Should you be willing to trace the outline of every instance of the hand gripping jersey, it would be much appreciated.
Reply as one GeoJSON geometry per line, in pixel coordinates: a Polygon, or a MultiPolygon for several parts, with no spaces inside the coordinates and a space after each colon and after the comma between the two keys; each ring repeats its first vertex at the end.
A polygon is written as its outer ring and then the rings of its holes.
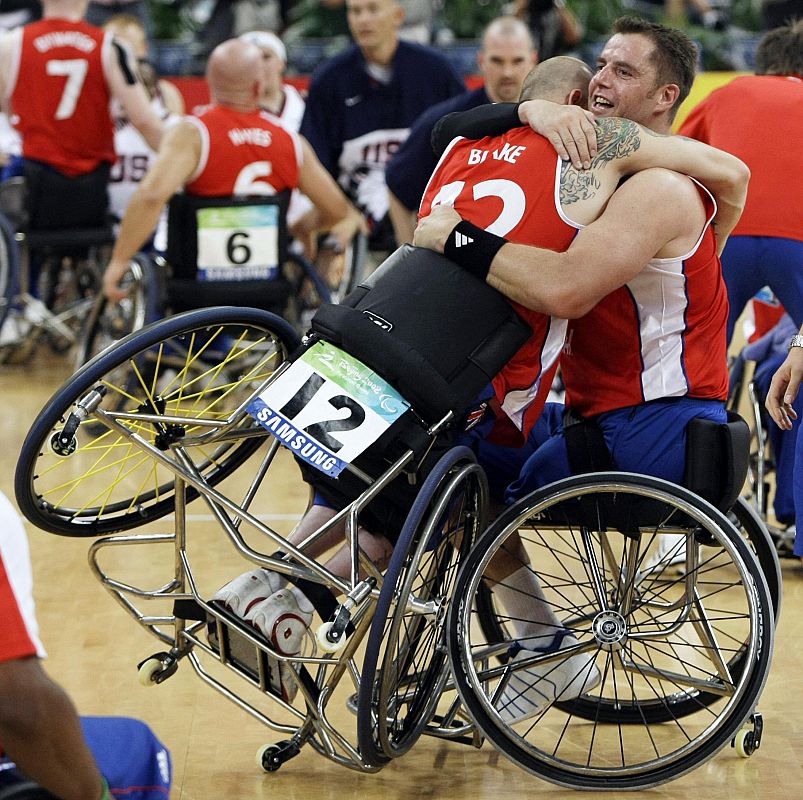
{"type": "Polygon", "coordinates": [[[300,141],[297,136],[281,126],[276,118],[264,111],[241,112],[213,105],[196,117],[185,118],[197,126],[202,138],[202,151],[197,169],[185,187],[187,194],[205,197],[214,197],[258,195],[270,195],[297,187],[302,156],[300,141]]]}
{"type": "MultiPolygon", "coordinates": [[[[425,191],[419,214],[425,217],[434,206],[443,203],[453,206],[463,218],[512,242],[563,251],[567,249],[580,227],[570,221],[560,208],[560,160],[547,140],[520,126],[503,135],[476,140],[455,139],[444,153],[425,191]]],[[[502,409],[520,434],[525,438],[541,412],[565,337],[566,322],[528,309],[513,303],[517,311],[531,326],[534,334],[493,380],[495,395],[502,409]]],[[[506,443],[514,443],[516,439],[504,437],[506,443]]],[[[501,441],[498,431],[494,437],[501,441]]]]}
{"type": "Polygon", "coordinates": [[[113,137],[114,131],[110,108],[110,95],[106,78],[106,66],[111,59],[112,37],[87,23],[53,19],[44,19],[23,27],[14,40],[16,46],[8,86],[12,111],[18,118],[17,126],[22,138],[22,153],[25,158],[47,163],[69,177],[87,174],[104,162],[113,163],[115,159],[113,137]]]}
{"type": "Polygon", "coordinates": [[[726,347],[727,296],[711,222],[717,208],[710,194],[697,184],[706,207],[707,222],[694,248],[683,257],[654,259],[632,280],[603,299],[585,317],[570,321],[561,366],[567,392],[567,404],[586,417],[654,400],[686,396],[703,399],[726,399],[728,386],[726,347]]]}

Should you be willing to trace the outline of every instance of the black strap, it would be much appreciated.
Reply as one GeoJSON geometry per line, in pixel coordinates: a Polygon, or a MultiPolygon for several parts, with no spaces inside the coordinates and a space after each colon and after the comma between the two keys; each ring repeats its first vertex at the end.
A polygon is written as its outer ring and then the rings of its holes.
{"type": "Polygon", "coordinates": [[[563,423],[569,463],[572,474],[581,474],[607,471],[615,469],[614,463],[596,418],[584,418],[571,408],[567,407],[564,411],[563,423]]]}

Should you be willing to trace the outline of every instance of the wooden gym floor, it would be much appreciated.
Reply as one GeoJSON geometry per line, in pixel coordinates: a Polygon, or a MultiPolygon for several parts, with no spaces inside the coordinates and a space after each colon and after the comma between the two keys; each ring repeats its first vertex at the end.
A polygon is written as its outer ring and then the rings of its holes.
{"type": "MultiPolygon", "coordinates": [[[[581,800],[592,794],[561,789],[521,771],[486,743],[480,750],[423,736],[411,751],[377,774],[360,774],[335,765],[308,748],[274,774],[263,774],[253,763],[257,747],[280,738],[198,680],[185,664],[166,683],[148,689],[139,685],[135,664],[162,647],[118,607],[92,576],[87,563],[88,540],[62,538],[43,533],[28,525],[41,636],[49,652],[46,670],[69,691],[81,714],[130,715],[148,721],[172,752],[175,800],[312,800],[455,798],[462,800],[491,800],[520,796],[581,800]]],[[[798,800],[803,794],[803,766],[799,757],[803,720],[803,569],[792,561],[783,561],[784,597],[772,669],[760,706],[765,726],[761,749],[749,759],[739,759],[729,747],[683,779],[640,793],[650,798],[703,797],[707,800],[798,800]]],[[[0,366],[0,397],[3,401],[0,440],[0,488],[13,500],[13,473],[20,445],[35,414],[69,374],[68,359],[50,354],[42,347],[28,366],[0,366]]],[[[197,504],[189,508],[191,536],[209,537],[208,557],[211,565],[217,560],[212,523],[204,519],[204,506],[197,504]]],[[[355,718],[345,709],[334,721],[353,726],[355,718]]],[[[154,531],[170,531],[170,520],[148,527],[154,531]]],[[[157,573],[157,564],[142,564],[143,574],[157,573]]],[[[221,573],[224,582],[233,573],[221,573]]]]}

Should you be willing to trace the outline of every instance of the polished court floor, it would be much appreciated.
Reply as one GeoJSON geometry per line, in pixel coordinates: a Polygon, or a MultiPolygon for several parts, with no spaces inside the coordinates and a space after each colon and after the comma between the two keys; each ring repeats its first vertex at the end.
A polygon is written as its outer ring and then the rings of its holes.
{"type": "MultiPolygon", "coordinates": [[[[186,667],[160,686],[142,688],[137,679],[136,664],[161,646],[138,627],[94,580],[87,563],[87,541],[50,535],[29,527],[38,612],[42,636],[50,654],[46,669],[70,692],[81,713],[132,715],[148,721],[172,751],[175,776],[173,797],[188,800],[221,800],[225,798],[316,798],[320,800],[366,797],[386,800],[447,797],[484,800],[512,796],[584,798],[588,793],[564,790],[541,781],[513,765],[486,743],[481,749],[423,737],[409,753],[375,775],[358,774],[329,762],[308,748],[274,774],[264,774],[253,764],[257,747],[280,738],[199,681],[186,667]]],[[[803,712],[803,681],[799,664],[803,650],[803,569],[790,560],[782,563],[785,592],[773,666],[759,708],[766,724],[761,749],[749,759],[739,759],[729,747],[700,768],[676,781],[641,793],[652,798],[703,797],[709,800],[756,798],[763,800],[797,800],[803,793],[803,769],[799,758],[803,712]]],[[[68,362],[43,351],[27,366],[0,366],[0,396],[3,400],[3,419],[0,437],[0,489],[13,498],[13,470],[20,445],[35,412],[69,374],[68,362]]],[[[225,580],[232,568],[215,548],[217,534],[202,505],[190,506],[189,533],[203,542],[210,572],[225,580]]],[[[136,568],[157,581],[162,564],[146,561],[136,568]]],[[[344,708],[335,720],[344,726],[354,725],[354,717],[344,708]]],[[[168,520],[148,527],[155,532],[171,529],[168,520]]],[[[299,499],[288,497],[291,517],[299,499]]]]}

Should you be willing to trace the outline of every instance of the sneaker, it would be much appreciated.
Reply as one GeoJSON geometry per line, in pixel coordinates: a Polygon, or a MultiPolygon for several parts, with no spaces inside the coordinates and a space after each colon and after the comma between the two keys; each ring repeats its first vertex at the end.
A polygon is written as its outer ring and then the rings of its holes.
{"type": "Polygon", "coordinates": [[[686,563],[686,534],[663,533],[658,535],[655,552],[644,562],[643,571],[647,573],[660,573],[671,567],[677,567],[686,563]]]}
{"type": "MultiPolygon", "coordinates": [[[[522,721],[540,714],[555,701],[572,699],[595,688],[602,678],[591,653],[577,653],[562,661],[556,660],[528,668],[512,672],[505,688],[497,702],[496,707],[503,722],[510,724],[522,721]]],[[[556,633],[551,643],[545,647],[519,648],[512,659],[512,664],[539,654],[554,653],[577,645],[578,641],[570,630],[565,629],[556,633]]]]}
{"type": "Polygon", "coordinates": [[[229,582],[216,592],[212,599],[222,604],[233,613],[244,619],[254,605],[265,600],[288,584],[284,576],[263,568],[259,568],[243,574],[229,582]]]}
{"type": "MultiPolygon", "coordinates": [[[[269,597],[253,605],[245,616],[245,620],[255,627],[269,642],[272,648],[278,653],[284,656],[298,655],[301,651],[305,636],[313,619],[313,607],[299,591],[285,588],[275,592],[269,597]]],[[[287,702],[292,702],[298,689],[292,670],[286,662],[278,661],[274,664],[271,658],[271,665],[278,674],[279,682],[272,681],[273,688],[287,702]]]]}

